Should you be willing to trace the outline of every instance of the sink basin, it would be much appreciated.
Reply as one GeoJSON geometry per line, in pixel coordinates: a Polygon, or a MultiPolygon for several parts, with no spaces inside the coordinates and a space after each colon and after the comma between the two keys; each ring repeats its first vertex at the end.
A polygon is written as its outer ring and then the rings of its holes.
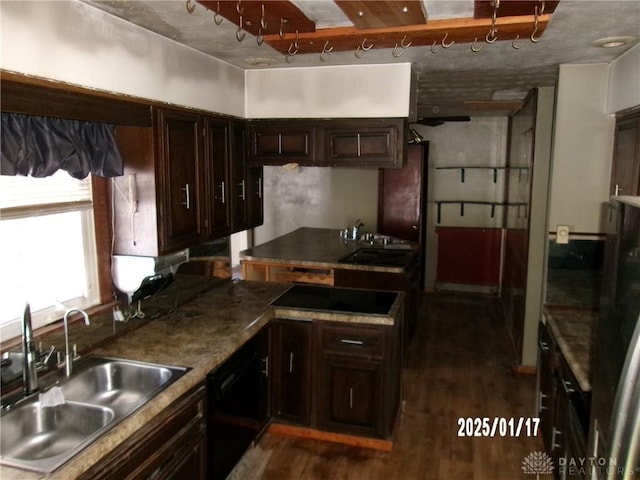
{"type": "Polygon", "coordinates": [[[89,444],[139,408],[187,372],[188,368],[152,364],[112,358],[90,356],[76,362],[74,375],[58,383],[66,403],[52,407],[42,405],[37,394],[10,409],[0,419],[0,463],[41,472],[52,472],[89,444]]]}
{"type": "Polygon", "coordinates": [[[11,459],[9,464],[20,467],[25,466],[33,469],[46,468],[52,463],[75,453],[93,440],[98,432],[114,420],[114,413],[110,408],[79,404],[71,402],[56,406],[42,406],[40,402],[34,402],[11,411],[2,418],[0,436],[3,458],[11,459]]]}
{"type": "Polygon", "coordinates": [[[177,374],[182,372],[174,367],[159,366],[114,359],[101,359],[105,362],[99,361],[96,365],[88,366],[65,382],[61,387],[65,398],[74,401],[111,407],[116,413],[124,413],[128,412],[144,403],[177,374]]]}

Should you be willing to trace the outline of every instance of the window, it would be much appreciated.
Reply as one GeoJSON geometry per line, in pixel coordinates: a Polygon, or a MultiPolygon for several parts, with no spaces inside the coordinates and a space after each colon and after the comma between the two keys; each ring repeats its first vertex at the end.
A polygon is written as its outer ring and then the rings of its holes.
{"type": "Polygon", "coordinates": [[[30,302],[34,329],[60,319],[60,311],[56,306],[57,301],[69,306],[85,308],[99,303],[97,258],[90,177],[78,181],[63,171],[58,171],[54,176],[44,178],[0,176],[0,295],[0,326],[3,340],[20,335],[20,323],[25,301],[30,302]]]}

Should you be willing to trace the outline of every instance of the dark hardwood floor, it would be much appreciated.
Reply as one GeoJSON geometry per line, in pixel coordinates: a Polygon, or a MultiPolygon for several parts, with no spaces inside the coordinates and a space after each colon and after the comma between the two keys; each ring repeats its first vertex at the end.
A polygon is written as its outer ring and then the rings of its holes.
{"type": "Polygon", "coordinates": [[[484,417],[527,418],[535,416],[535,377],[517,375],[512,371],[510,344],[500,316],[498,299],[480,296],[446,295],[429,295],[424,298],[418,330],[408,351],[404,374],[404,404],[398,427],[393,451],[388,453],[310,440],[266,434],[255,449],[246,457],[251,461],[237,478],[272,480],[299,479],[355,479],[359,480],[434,479],[444,480],[455,479],[494,480],[530,479],[537,478],[522,471],[524,457],[543,448],[540,436],[530,439],[522,435],[517,438],[464,438],[458,436],[458,417],[484,417]]]}

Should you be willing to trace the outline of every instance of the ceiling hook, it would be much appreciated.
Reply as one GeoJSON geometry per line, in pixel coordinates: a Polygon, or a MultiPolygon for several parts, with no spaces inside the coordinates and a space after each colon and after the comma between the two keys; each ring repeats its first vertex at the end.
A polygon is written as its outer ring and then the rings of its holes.
{"type": "Polygon", "coordinates": [[[541,40],[541,36],[536,38],[535,36],[538,30],[538,26],[539,16],[538,8],[536,5],[534,12],[535,13],[534,20],[533,30],[531,36],[530,35],[530,39],[533,43],[537,43],[541,40]]]}
{"type": "Polygon", "coordinates": [[[260,46],[262,45],[264,41],[264,37],[262,33],[262,28],[259,28],[258,34],[256,37],[256,41],[259,47],[260,46]]]}
{"type": "Polygon", "coordinates": [[[217,3],[216,12],[214,16],[214,20],[215,24],[219,26],[222,23],[223,19],[219,12],[220,12],[220,2],[218,1],[217,3]]]}
{"type": "Polygon", "coordinates": [[[195,1],[193,0],[187,0],[186,3],[186,8],[188,12],[190,14],[194,12],[196,5],[195,1]]]}
{"type": "Polygon", "coordinates": [[[446,49],[451,47],[452,46],[456,43],[455,41],[451,41],[449,44],[445,43],[447,38],[448,38],[448,33],[447,31],[441,43],[442,47],[446,49]]]}
{"type": "Polygon", "coordinates": [[[241,0],[238,0],[236,6],[236,10],[238,14],[238,15],[242,16],[244,11],[244,7],[240,8],[241,4],[241,0]]]}
{"type": "Polygon", "coordinates": [[[279,34],[280,39],[284,39],[285,34],[284,30],[284,26],[286,22],[287,24],[287,20],[283,18],[281,18],[281,20],[279,34]]]}
{"type": "Polygon", "coordinates": [[[297,45],[293,42],[292,42],[289,47],[288,50],[288,56],[295,56],[298,52],[299,50],[298,45],[297,45]]]}
{"type": "Polygon", "coordinates": [[[484,48],[484,44],[479,47],[477,45],[477,38],[475,38],[471,46],[471,50],[475,53],[479,52],[484,48]]]}
{"type": "Polygon", "coordinates": [[[497,36],[496,34],[497,30],[490,30],[486,36],[485,39],[487,43],[492,44],[496,41],[498,37],[497,36]]]}
{"type": "Polygon", "coordinates": [[[392,52],[392,56],[396,58],[400,57],[404,52],[405,50],[405,48],[401,48],[401,50],[398,50],[398,44],[396,43],[394,48],[392,52]]]}
{"type": "Polygon", "coordinates": [[[236,38],[238,42],[242,42],[246,36],[246,32],[242,32],[243,20],[242,14],[241,16],[240,14],[239,21],[239,25],[237,30],[236,31],[236,38]]]}
{"type": "Polygon", "coordinates": [[[400,43],[400,46],[404,49],[405,49],[411,46],[412,42],[409,42],[409,43],[405,45],[406,36],[403,36],[403,38],[400,43]]]}
{"type": "Polygon", "coordinates": [[[265,13],[265,7],[263,3],[261,6],[261,16],[260,25],[262,29],[266,31],[267,29],[267,23],[265,13]]]}
{"type": "Polygon", "coordinates": [[[430,48],[431,52],[435,54],[439,50],[436,47],[437,43],[438,42],[434,40],[434,41],[431,47],[430,48]]]}
{"type": "Polygon", "coordinates": [[[369,46],[365,46],[366,41],[366,37],[365,37],[361,44],[357,46],[356,50],[354,54],[357,58],[361,58],[363,57],[363,53],[372,49],[374,45],[372,42],[369,46]]]}
{"type": "Polygon", "coordinates": [[[515,50],[516,48],[516,50],[521,48],[521,45],[518,45],[517,42],[519,39],[520,38],[518,34],[514,40],[513,39],[512,46],[515,50]]]}
{"type": "Polygon", "coordinates": [[[329,41],[326,41],[323,47],[323,49],[320,55],[320,60],[324,62],[328,61],[328,56],[325,54],[329,54],[333,51],[334,47],[328,48],[329,41]]]}

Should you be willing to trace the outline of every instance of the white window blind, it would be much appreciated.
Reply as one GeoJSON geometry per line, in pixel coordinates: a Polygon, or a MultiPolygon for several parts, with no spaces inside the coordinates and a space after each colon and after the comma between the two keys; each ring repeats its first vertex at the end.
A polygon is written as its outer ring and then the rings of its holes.
{"type": "Polygon", "coordinates": [[[20,317],[26,300],[30,303],[33,316],[33,323],[36,328],[60,318],[60,312],[55,307],[55,302],[61,302],[68,306],[87,307],[98,303],[97,262],[90,177],[78,181],[63,171],[58,171],[54,176],[43,178],[15,176],[0,176],[0,295],[0,327],[3,340],[20,334],[20,317]]]}

